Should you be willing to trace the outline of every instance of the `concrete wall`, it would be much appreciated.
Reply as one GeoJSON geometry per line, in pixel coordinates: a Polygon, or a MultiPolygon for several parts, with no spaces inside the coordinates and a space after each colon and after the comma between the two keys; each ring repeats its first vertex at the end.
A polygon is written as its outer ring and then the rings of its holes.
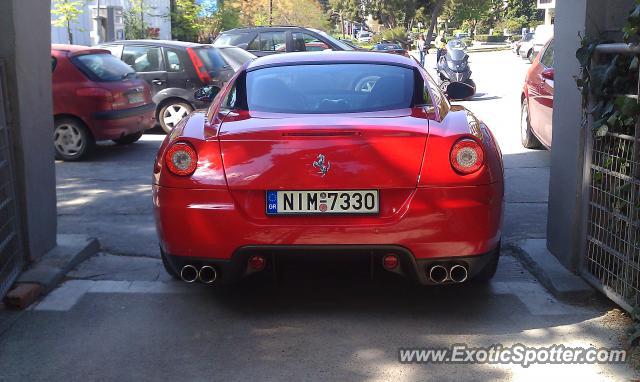
{"type": "Polygon", "coordinates": [[[581,128],[581,97],[573,78],[579,74],[579,67],[575,53],[580,44],[578,33],[598,36],[598,31],[618,34],[630,10],[635,2],[631,0],[610,0],[606,2],[598,0],[563,0],[556,3],[554,51],[555,83],[553,126],[553,148],[551,152],[551,166],[548,219],[548,249],[568,268],[576,272],[579,265],[582,234],[581,229],[581,198],[584,144],[585,136],[588,132],[581,128]]]}
{"type": "Polygon", "coordinates": [[[29,258],[36,259],[55,246],[57,223],[54,154],[52,139],[53,124],[52,115],[50,42],[49,38],[50,18],[49,4],[40,0],[0,0],[0,58],[6,63],[7,71],[8,125],[15,156],[19,209],[26,252],[29,258]]]}

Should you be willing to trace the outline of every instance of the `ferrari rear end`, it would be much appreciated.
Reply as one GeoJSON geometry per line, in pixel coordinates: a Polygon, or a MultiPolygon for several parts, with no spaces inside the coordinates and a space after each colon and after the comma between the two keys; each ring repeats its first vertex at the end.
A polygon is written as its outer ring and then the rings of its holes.
{"type": "Polygon", "coordinates": [[[156,220],[163,260],[169,274],[188,282],[218,283],[234,281],[252,273],[276,270],[274,265],[282,256],[367,256],[374,267],[410,277],[423,284],[442,284],[491,279],[498,263],[503,201],[503,171],[500,151],[489,129],[464,108],[451,108],[426,72],[412,60],[392,55],[369,53],[333,53],[268,56],[248,64],[222,89],[207,112],[196,112],[181,122],[160,148],[155,165],[153,190],[156,220]]]}

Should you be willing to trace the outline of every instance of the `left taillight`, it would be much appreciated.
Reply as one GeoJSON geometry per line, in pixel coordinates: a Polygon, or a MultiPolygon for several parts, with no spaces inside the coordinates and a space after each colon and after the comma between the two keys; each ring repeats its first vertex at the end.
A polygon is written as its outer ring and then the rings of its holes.
{"type": "Polygon", "coordinates": [[[176,142],[168,148],[164,156],[164,161],[169,171],[175,175],[182,176],[189,176],[196,170],[198,158],[196,150],[189,144],[184,142],[176,142]]]}
{"type": "Polygon", "coordinates": [[[452,167],[458,172],[462,174],[471,174],[477,172],[482,167],[484,160],[484,151],[481,145],[476,140],[465,138],[456,142],[451,149],[450,160],[452,167]]]}

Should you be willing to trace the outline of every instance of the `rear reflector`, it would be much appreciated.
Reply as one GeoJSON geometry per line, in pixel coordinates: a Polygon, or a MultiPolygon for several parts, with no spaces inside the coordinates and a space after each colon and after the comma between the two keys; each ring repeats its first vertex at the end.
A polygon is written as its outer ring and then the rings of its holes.
{"type": "Polygon", "coordinates": [[[249,267],[253,269],[254,270],[260,270],[264,269],[266,265],[266,261],[264,257],[260,256],[251,256],[248,261],[249,267]]]}
{"type": "Polygon", "coordinates": [[[172,145],[167,151],[165,155],[165,162],[171,173],[181,176],[187,176],[192,174],[196,170],[198,158],[196,151],[188,144],[183,142],[179,142],[172,145]]]}
{"type": "Polygon", "coordinates": [[[207,70],[205,65],[202,60],[198,55],[195,49],[191,48],[187,48],[188,54],[196,70],[198,76],[202,82],[202,83],[206,85],[210,84],[212,80],[211,76],[207,70]]]}
{"type": "Polygon", "coordinates": [[[458,172],[464,174],[470,174],[476,172],[482,167],[484,158],[484,153],[482,148],[479,143],[472,139],[462,139],[455,143],[451,151],[450,160],[452,167],[458,172]]]}
{"type": "Polygon", "coordinates": [[[392,270],[398,267],[399,261],[398,257],[395,255],[387,255],[383,257],[383,267],[388,270],[392,270]]]}

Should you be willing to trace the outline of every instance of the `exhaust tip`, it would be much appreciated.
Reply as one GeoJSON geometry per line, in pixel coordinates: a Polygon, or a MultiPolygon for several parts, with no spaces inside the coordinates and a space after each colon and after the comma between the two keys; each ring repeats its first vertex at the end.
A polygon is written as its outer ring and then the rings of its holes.
{"type": "Polygon", "coordinates": [[[468,276],[468,273],[467,268],[461,265],[455,264],[457,265],[452,266],[450,270],[450,276],[451,280],[457,283],[461,283],[467,280],[468,276]]]}
{"type": "Polygon", "coordinates": [[[429,279],[433,282],[437,284],[438,284],[442,283],[446,281],[448,275],[447,270],[444,266],[440,265],[435,265],[430,268],[429,273],[429,279]]]}
{"type": "Polygon", "coordinates": [[[214,282],[217,278],[217,272],[214,267],[206,265],[200,269],[200,270],[198,274],[198,278],[202,283],[209,284],[214,282]]]}
{"type": "Polygon", "coordinates": [[[198,278],[199,273],[195,266],[191,265],[185,265],[181,270],[180,275],[181,279],[187,283],[191,283],[195,282],[198,278]]]}

